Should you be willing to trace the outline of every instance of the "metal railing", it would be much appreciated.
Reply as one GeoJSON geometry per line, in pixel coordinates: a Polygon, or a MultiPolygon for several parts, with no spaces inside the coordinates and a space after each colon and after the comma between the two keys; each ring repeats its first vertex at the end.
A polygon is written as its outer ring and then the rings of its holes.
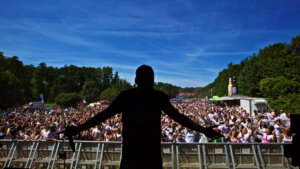
{"type": "MultiPolygon", "coordinates": [[[[60,141],[55,142],[43,141],[20,141],[0,140],[0,168],[11,167],[18,167],[29,168],[38,167],[50,169],[59,168],[89,168],[94,169],[107,167],[114,168],[119,168],[121,158],[122,146],[121,142],[107,142],[85,141],[75,141],[75,153],[70,148],[68,142],[60,141]]],[[[232,169],[245,168],[267,169],[272,168],[295,168],[290,165],[290,160],[284,157],[283,143],[270,143],[266,144],[256,143],[247,143],[243,144],[239,143],[162,143],[161,148],[161,154],[164,168],[170,168],[174,169],[185,168],[197,168],[201,169],[220,168],[228,168],[232,169]]]]}

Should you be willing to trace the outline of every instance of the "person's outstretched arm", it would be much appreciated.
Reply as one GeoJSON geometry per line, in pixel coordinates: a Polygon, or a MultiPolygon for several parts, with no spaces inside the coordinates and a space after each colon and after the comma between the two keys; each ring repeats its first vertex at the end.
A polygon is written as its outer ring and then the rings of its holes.
{"type": "Polygon", "coordinates": [[[104,121],[110,117],[115,115],[116,114],[120,113],[120,111],[118,109],[118,105],[114,105],[113,102],[111,105],[101,112],[96,114],[96,115],[91,118],[84,123],[82,125],[78,126],[79,132],[83,131],[100,124],[104,121]]]}
{"type": "Polygon", "coordinates": [[[182,125],[186,127],[201,133],[203,133],[208,137],[212,139],[216,138],[223,137],[223,135],[217,132],[211,128],[205,128],[196,123],[190,119],[186,116],[180,113],[172,106],[170,102],[168,102],[163,109],[164,112],[176,121],[182,125]]]}
{"type": "Polygon", "coordinates": [[[121,94],[117,96],[117,97],[106,109],[101,112],[98,113],[94,116],[81,125],[77,127],[73,126],[68,127],[64,130],[58,133],[63,133],[66,135],[75,135],[81,132],[97,125],[100,124],[108,118],[116,114],[121,113],[122,107],[122,94],[121,94]]]}

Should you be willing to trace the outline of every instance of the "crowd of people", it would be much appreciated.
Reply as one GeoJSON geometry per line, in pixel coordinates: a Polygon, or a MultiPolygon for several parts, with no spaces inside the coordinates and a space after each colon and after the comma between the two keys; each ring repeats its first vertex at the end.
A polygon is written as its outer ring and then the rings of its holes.
{"type": "MultiPolygon", "coordinates": [[[[219,105],[205,101],[194,100],[189,102],[180,102],[172,103],[175,108],[181,113],[187,116],[194,121],[204,127],[211,127],[225,136],[217,140],[210,140],[202,133],[198,133],[182,126],[162,112],[161,121],[161,142],[186,142],[190,143],[195,142],[199,142],[203,143],[210,142],[222,142],[243,143],[262,142],[260,143],[281,142],[288,143],[292,142],[292,136],[290,130],[290,114],[283,111],[275,112],[274,110],[264,111],[255,111],[251,114],[238,106],[219,105]]],[[[42,140],[53,141],[68,138],[62,134],[57,134],[66,127],[72,125],[78,126],[106,108],[107,104],[95,107],[82,106],[75,108],[65,108],[37,109],[33,111],[22,109],[17,109],[11,112],[2,112],[0,124],[0,139],[42,140]]],[[[104,122],[88,130],[82,132],[73,139],[81,140],[108,141],[122,141],[122,114],[117,114],[104,122]]]]}

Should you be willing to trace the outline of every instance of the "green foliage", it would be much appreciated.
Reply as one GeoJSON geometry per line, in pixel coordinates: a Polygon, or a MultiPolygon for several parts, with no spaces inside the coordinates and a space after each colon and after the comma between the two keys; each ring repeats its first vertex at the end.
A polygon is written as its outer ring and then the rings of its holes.
{"type": "Polygon", "coordinates": [[[99,94],[101,93],[101,90],[103,90],[103,85],[99,84],[97,81],[93,80],[87,80],[84,85],[83,87],[83,91],[82,93],[84,100],[88,103],[89,103],[93,102],[98,101],[99,94]]]}
{"type": "Polygon", "coordinates": [[[277,109],[283,109],[287,112],[294,113],[300,113],[299,103],[300,65],[300,36],[293,38],[291,44],[277,43],[266,47],[260,50],[258,54],[254,54],[250,57],[245,59],[239,64],[233,65],[230,63],[227,69],[222,70],[214,82],[198,90],[200,96],[204,97],[206,96],[210,96],[210,89],[213,88],[213,95],[223,96],[227,95],[228,77],[237,76],[237,83],[239,90],[239,94],[256,97],[266,97],[269,101],[270,107],[277,109]]]}
{"type": "Polygon", "coordinates": [[[180,87],[175,86],[171,84],[159,82],[154,84],[154,89],[162,91],[170,97],[173,98],[175,98],[179,92],[180,87]]]}
{"type": "Polygon", "coordinates": [[[101,81],[104,85],[105,88],[109,87],[111,85],[113,76],[113,72],[111,67],[103,67],[102,72],[102,77],[101,81]]]}
{"type": "Polygon", "coordinates": [[[65,107],[75,107],[78,103],[82,101],[82,100],[79,94],[77,93],[62,93],[58,95],[55,99],[55,103],[60,106],[65,107]]]}
{"type": "Polygon", "coordinates": [[[295,92],[299,92],[300,91],[296,91],[300,89],[300,83],[288,79],[282,76],[275,78],[266,78],[261,80],[259,85],[261,93],[265,97],[275,98],[280,96],[282,95],[286,95],[291,94],[295,92]]]}
{"type": "Polygon", "coordinates": [[[117,97],[120,92],[117,88],[113,87],[109,87],[111,88],[108,88],[101,92],[100,96],[100,100],[107,100],[111,102],[117,97]]]}
{"type": "Polygon", "coordinates": [[[113,74],[113,71],[111,67],[98,68],[88,67],[78,67],[74,65],[71,65],[58,68],[46,65],[46,63],[40,63],[36,68],[32,65],[24,65],[17,56],[9,57],[4,56],[2,52],[0,52],[0,71],[1,75],[0,94],[1,108],[3,109],[18,105],[23,105],[32,101],[40,101],[40,94],[43,94],[45,102],[54,102],[55,98],[61,93],[78,93],[82,94],[95,92],[94,97],[86,96],[92,98],[89,101],[97,100],[101,92],[107,88],[114,87],[121,91],[133,88],[126,80],[120,78],[117,72],[113,74]],[[91,89],[85,88],[85,92],[82,91],[87,80],[95,81],[98,85],[95,87],[91,87],[91,89]]]}
{"type": "Polygon", "coordinates": [[[124,79],[120,79],[118,84],[117,84],[116,88],[122,92],[123,91],[128,90],[134,87],[128,82],[124,79]]]}
{"type": "Polygon", "coordinates": [[[281,77],[273,78],[266,78],[261,80],[259,86],[260,86],[260,90],[263,96],[269,98],[269,102],[272,108],[274,108],[278,110],[283,109],[288,112],[291,112],[300,113],[300,104],[299,106],[300,100],[300,96],[299,92],[300,88],[300,83],[287,79],[286,77],[280,76],[281,77]]]}
{"type": "Polygon", "coordinates": [[[281,109],[285,111],[286,112],[298,114],[300,114],[300,94],[298,93],[292,93],[294,94],[280,95],[279,97],[275,98],[270,98],[269,100],[271,107],[276,109],[277,110],[281,110],[281,109]]]}
{"type": "Polygon", "coordinates": [[[7,71],[1,72],[0,73],[0,109],[3,109],[8,107],[12,107],[16,105],[21,105],[23,101],[24,97],[24,90],[22,90],[21,86],[22,86],[21,82],[13,73],[8,70],[7,71]],[[17,96],[18,97],[13,97],[13,96],[17,96]]]}

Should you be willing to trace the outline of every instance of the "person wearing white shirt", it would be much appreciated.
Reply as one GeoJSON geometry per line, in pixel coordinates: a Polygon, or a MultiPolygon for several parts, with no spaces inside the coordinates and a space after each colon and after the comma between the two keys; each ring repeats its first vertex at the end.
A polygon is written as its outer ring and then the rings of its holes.
{"type": "Polygon", "coordinates": [[[194,142],[195,136],[192,130],[190,129],[186,129],[185,138],[185,142],[190,143],[194,142]]]}
{"type": "Polygon", "coordinates": [[[212,120],[213,119],[215,115],[211,112],[208,114],[209,119],[212,120]]]}
{"type": "Polygon", "coordinates": [[[280,126],[280,120],[278,120],[275,122],[274,129],[277,140],[279,139],[280,135],[281,134],[283,129],[285,129],[285,128],[280,126]]]}
{"type": "Polygon", "coordinates": [[[231,130],[231,126],[229,125],[229,121],[227,118],[225,121],[225,125],[224,123],[219,129],[221,130],[221,133],[225,136],[223,137],[227,137],[227,136],[231,130]]]}
{"type": "Polygon", "coordinates": [[[283,120],[287,119],[286,118],[286,113],[282,110],[280,110],[280,118],[283,120]]]}

